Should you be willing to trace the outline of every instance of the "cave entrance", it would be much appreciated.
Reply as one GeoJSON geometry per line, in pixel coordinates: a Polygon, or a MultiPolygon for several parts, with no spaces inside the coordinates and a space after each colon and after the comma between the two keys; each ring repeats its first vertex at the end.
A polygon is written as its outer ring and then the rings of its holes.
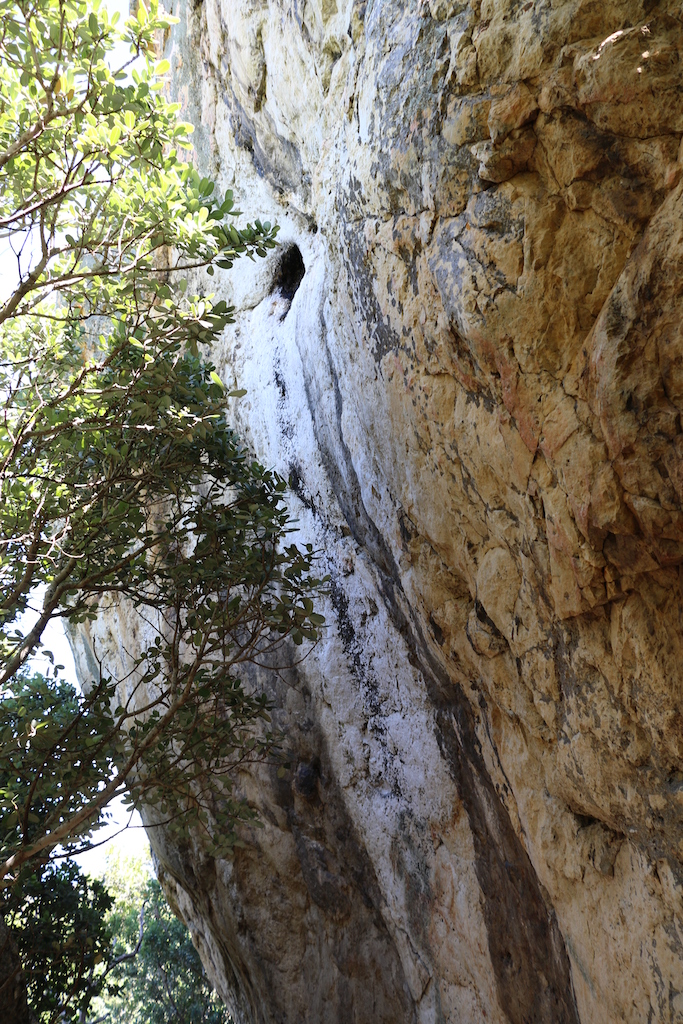
{"type": "Polygon", "coordinates": [[[281,254],[276,267],[270,289],[270,294],[279,293],[286,303],[286,308],[280,319],[285,318],[291,306],[295,294],[298,289],[305,274],[305,266],[301,252],[297,244],[290,244],[281,254]]]}

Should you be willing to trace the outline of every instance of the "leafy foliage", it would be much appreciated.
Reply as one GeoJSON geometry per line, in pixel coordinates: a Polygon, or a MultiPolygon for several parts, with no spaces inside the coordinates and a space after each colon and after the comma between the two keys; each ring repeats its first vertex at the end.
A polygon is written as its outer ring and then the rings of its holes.
{"type": "Polygon", "coordinates": [[[277,744],[265,698],[242,687],[238,666],[259,659],[283,638],[315,640],[322,622],[311,600],[320,583],[312,574],[312,551],[287,542],[290,521],[283,500],[285,482],[252,459],[228,424],[229,400],[216,370],[203,353],[231,319],[231,308],[187,293],[186,272],[230,267],[239,256],[263,256],[275,243],[276,228],[266,223],[236,227],[232,193],[215,199],[213,185],[180,159],[191,131],[162,93],[166,61],[154,63],[155,40],[174,22],[153,3],[128,20],[121,34],[136,66],[111,70],[107,56],[120,33],[98,0],[0,0],[0,239],[15,251],[18,285],[0,310],[0,879],[20,883],[24,864],[43,865],[52,852],[82,848],[110,800],[125,791],[133,804],[144,802],[171,831],[199,827],[213,852],[228,854],[237,840],[236,823],[254,816],[230,785],[239,765],[272,756],[277,744]],[[30,676],[26,668],[52,618],[85,628],[104,608],[123,602],[134,609],[141,627],[140,645],[116,663],[101,653],[85,694],[76,694],[54,678],[30,676]],[[16,622],[39,593],[36,625],[23,631],[16,622]]]}
{"type": "Polygon", "coordinates": [[[171,912],[158,882],[143,871],[139,861],[114,863],[110,860],[107,865],[106,884],[116,900],[106,920],[113,937],[109,961],[117,964],[108,975],[106,984],[96,1004],[98,1014],[106,1012],[112,1024],[219,1024],[229,1024],[229,1014],[213,992],[186,927],[171,912]]]}
{"type": "Polygon", "coordinates": [[[90,880],[72,860],[59,865],[44,865],[23,870],[20,884],[0,891],[0,913],[13,932],[21,959],[32,1014],[39,1024],[50,1024],[54,1021],[84,1021],[92,999],[99,994],[105,979],[105,965],[112,952],[112,927],[109,917],[115,900],[100,880],[90,880]]]}
{"type": "Polygon", "coordinates": [[[254,816],[231,784],[244,763],[277,755],[267,699],[241,685],[240,664],[257,660],[287,636],[298,644],[316,638],[322,622],[311,600],[320,584],[312,572],[312,553],[289,542],[284,480],[255,462],[228,423],[229,403],[243,392],[226,392],[206,350],[233,317],[226,304],[188,293],[188,277],[230,268],[236,258],[264,256],[276,243],[277,228],[257,221],[238,228],[232,192],[222,197],[191,167],[190,127],[162,92],[169,62],[155,59],[155,45],[174,22],[153,2],[119,28],[98,0],[0,0],[0,247],[14,252],[17,285],[0,306],[0,913],[17,941],[6,941],[0,988],[22,967],[34,1020],[84,1020],[98,992],[127,1020],[226,1020],[204,980],[196,955],[150,881],[146,891],[148,928],[133,958],[131,907],[112,918],[111,898],[100,884],[86,880],[63,854],[87,848],[112,799],[124,793],[172,831],[203,830],[207,848],[226,856],[237,841],[237,824],[254,816]],[[116,658],[96,647],[91,681],[82,694],[59,678],[60,665],[46,675],[29,671],[49,621],[57,618],[82,631],[104,610],[125,607],[136,616],[139,644],[116,658]],[[130,58],[114,69],[112,48],[123,40],[130,58]],[[22,628],[19,617],[38,601],[36,624],[22,628]]]}
{"type": "MultiPolygon", "coordinates": [[[[61,393],[38,369],[22,383],[14,370],[13,401],[0,442],[13,452],[4,469],[0,535],[6,554],[0,567],[5,608],[22,609],[37,584],[46,588],[38,623],[25,635],[5,628],[0,656],[0,682],[11,687],[4,706],[10,743],[30,680],[17,676],[51,618],[62,617],[74,624],[95,616],[102,601],[115,594],[132,602],[146,622],[150,643],[139,655],[130,657],[127,700],[118,705],[114,693],[123,680],[101,667],[73,720],[48,722],[36,709],[21,731],[21,772],[6,799],[14,806],[14,864],[90,830],[94,810],[126,788],[136,802],[156,803],[173,828],[182,809],[206,828],[208,800],[225,850],[237,837],[229,822],[250,814],[245,806],[226,797],[216,804],[206,781],[272,749],[274,736],[267,730],[258,738],[251,726],[268,718],[265,697],[246,694],[233,670],[241,662],[256,658],[283,635],[313,638],[320,622],[308,593],[316,584],[309,571],[311,554],[280,543],[288,527],[283,481],[250,459],[225,421],[223,389],[212,380],[213,367],[182,351],[178,340],[118,341],[115,330],[106,341],[109,355],[68,373],[68,357],[60,361],[61,393]],[[50,791],[49,810],[35,805],[50,791]],[[71,753],[83,743],[88,757],[71,753]]],[[[35,683],[38,703],[51,700],[46,681],[35,683]]]]}
{"type": "MultiPolygon", "coordinates": [[[[178,118],[179,107],[162,99],[163,76],[170,68],[168,61],[153,62],[155,38],[178,20],[161,13],[155,0],[149,10],[140,2],[138,16],[127,21],[122,34],[97,0],[0,0],[0,238],[10,239],[16,252],[19,285],[0,312],[0,322],[37,313],[46,295],[59,296],[59,305],[39,311],[70,324],[101,314],[134,315],[153,300],[169,301],[172,293],[159,270],[164,264],[183,270],[199,266],[229,266],[242,253],[263,255],[274,244],[275,228],[258,224],[241,229],[224,221],[227,214],[235,214],[231,192],[222,199],[213,196],[213,184],[179,160],[179,152],[189,151],[192,126],[178,118]],[[130,61],[112,71],[106,58],[119,38],[131,48],[130,61]],[[142,57],[142,66],[128,73],[128,64],[142,57]]],[[[201,318],[191,318],[198,335],[202,334],[201,318]]]]}
{"type": "MultiPolygon", "coordinates": [[[[199,956],[192,943],[187,929],[171,912],[156,880],[149,880],[145,894],[145,925],[139,953],[135,958],[122,964],[115,973],[120,979],[115,993],[109,992],[104,1001],[113,1024],[171,1024],[177,1020],[187,1024],[223,1024],[230,1019],[226,1009],[214,994],[203,970],[199,956]]],[[[137,918],[134,908],[130,906],[119,912],[121,923],[117,938],[128,948],[134,943],[137,918]]]]}
{"type": "Polygon", "coordinates": [[[89,801],[93,781],[107,778],[113,773],[115,751],[100,743],[98,733],[105,721],[112,721],[107,692],[83,698],[67,683],[23,671],[14,678],[11,691],[4,694],[0,707],[0,820],[3,849],[20,848],[24,836],[28,842],[49,832],[54,822],[63,818],[65,804],[78,805],[89,801]]]}
{"type": "Polygon", "coordinates": [[[231,1018],[210,985],[186,927],[170,910],[160,886],[140,857],[123,857],[118,850],[108,856],[105,879],[90,879],[73,860],[24,869],[21,884],[0,890],[0,914],[12,930],[20,953],[32,1016],[36,1024],[81,1024],[94,1020],[106,1020],[114,1024],[228,1024],[231,1018]]]}

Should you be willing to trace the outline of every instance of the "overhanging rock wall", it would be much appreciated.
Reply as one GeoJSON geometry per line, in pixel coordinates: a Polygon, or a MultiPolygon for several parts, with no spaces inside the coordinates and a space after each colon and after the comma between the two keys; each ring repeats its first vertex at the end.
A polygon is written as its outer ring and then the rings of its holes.
{"type": "MultiPolygon", "coordinates": [[[[683,27],[680,4],[642,0],[188,0],[170,44],[175,91],[196,124],[200,168],[235,191],[245,216],[279,221],[283,249],[257,265],[238,265],[215,286],[240,310],[216,358],[226,380],[249,390],[234,414],[261,459],[291,479],[302,541],[313,540],[332,579],[326,637],[304,663],[260,679],[278,703],[277,723],[287,730],[293,769],[282,781],[265,769],[240,781],[264,820],[230,864],[210,860],[195,841],[173,850],[154,832],[164,880],[238,1024],[480,1024],[604,1024],[683,1021],[682,898],[683,816],[683,514],[683,317],[683,185],[678,157],[683,124],[683,27]]],[[[123,619],[108,623],[113,643],[129,628],[123,619]]]]}

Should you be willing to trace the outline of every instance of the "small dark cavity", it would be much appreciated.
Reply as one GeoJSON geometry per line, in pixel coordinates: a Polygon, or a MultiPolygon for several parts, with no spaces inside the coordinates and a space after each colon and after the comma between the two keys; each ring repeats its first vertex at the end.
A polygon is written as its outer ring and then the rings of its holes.
{"type": "Polygon", "coordinates": [[[574,812],[574,816],[580,830],[588,828],[596,824],[603,824],[598,819],[591,816],[574,812]]]}
{"type": "Polygon", "coordinates": [[[309,800],[316,795],[319,776],[319,767],[314,761],[312,764],[300,763],[297,768],[294,780],[295,788],[300,795],[309,800]]]}
{"type": "Polygon", "coordinates": [[[295,244],[287,247],[281,254],[277,263],[270,290],[271,295],[278,293],[286,301],[286,308],[280,319],[284,319],[289,311],[295,294],[300,285],[305,273],[305,267],[299,247],[295,244]]]}
{"type": "Polygon", "coordinates": [[[429,622],[435,639],[440,646],[443,646],[444,640],[445,639],[443,631],[438,624],[434,619],[431,614],[429,617],[429,622]]]}
{"type": "Polygon", "coordinates": [[[297,493],[300,488],[302,483],[299,468],[299,467],[293,464],[290,466],[290,470],[288,482],[291,490],[297,493]]]}

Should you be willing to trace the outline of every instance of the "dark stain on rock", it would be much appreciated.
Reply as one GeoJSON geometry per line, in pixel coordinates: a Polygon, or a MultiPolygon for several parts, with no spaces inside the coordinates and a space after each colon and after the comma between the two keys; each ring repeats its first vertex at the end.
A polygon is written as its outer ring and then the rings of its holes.
{"type": "MultiPolygon", "coordinates": [[[[264,130],[259,131],[259,127],[241,105],[232,88],[228,88],[223,96],[230,113],[229,120],[236,144],[250,153],[255,169],[260,176],[266,179],[279,195],[288,190],[299,191],[307,196],[310,184],[309,176],[304,173],[300,152],[292,142],[280,136],[267,111],[261,111],[260,116],[267,122],[264,130]]],[[[226,67],[226,79],[229,72],[226,67]]]]}
{"type": "Polygon", "coordinates": [[[579,1024],[568,957],[553,909],[547,907],[542,888],[487,770],[475,728],[474,710],[461,687],[453,683],[426,645],[419,625],[393,580],[383,580],[385,602],[406,641],[413,646],[413,657],[421,669],[436,714],[438,742],[452,773],[467,814],[474,841],[476,874],[482,894],[489,948],[500,1004],[513,1024],[579,1024]]]}
{"type": "Polygon", "coordinates": [[[327,915],[340,922],[349,918],[351,911],[351,901],[348,888],[338,874],[330,870],[330,854],[324,845],[310,838],[294,826],[292,830],[304,880],[312,900],[327,915]]]}
{"type": "MultiPolygon", "coordinates": [[[[541,885],[488,773],[476,733],[473,709],[461,687],[454,684],[431,652],[417,620],[403,594],[398,570],[391,552],[364,505],[352,457],[342,433],[342,396],[322,323],[321,338],[335,392],[336,424],[325,423],[315,398],[313,376],[305,375],[306,394],[316,437],[331,484],[356,542],[365,548],[378,570],[380,591],[393,624],[406,641],[410,663],[422,672],[436,713],[438,741],[452,773],[469,820],[474,840],[476,873],[482,894],[489,946],[500,1002],[512,1024],[579,1024],[572,983],[569,960],[554,912],[546,905],[541,885]]],[[[348,613],[348,601],[340,587],[333,596],[343,643],[357,676],[360,669],[356,638],[348,613]]]]}
{"type": "Polygon", "coordinates": [[[568,957],[554,912],[547,906],[536,874],[486,770],[474,725],[472,710],[462,689],[456,685],[455,701],[440,703],[437,712],[441,748],[448,760],[469,818],[475,849],[475,869],[484,898],[484,910],[490,954],[495,973],[499,999],[512,1024],[579,1024],[568,957]]]}
{"type": "Polygon", "coordinates": [[[430,613],[429,619],[429,623],[434,637],[439,646],[443,646],[444,640],[445,639],[443,631],[434,618],[430,613]]]}
{"type": "Polygon", "coordinates": [[[361,233],[356,222],[345,222],[343,225],[346,263],[353,272],[349,280],[355,304],[362,315],[365,327],[373,343],[372,354],[375,361],[378,366],[386,354],[401,349],[402,345],[400,337],[391,327],[381,309],[373,288],[374,276],[365,262],[365,251],[361,233]]]}
{"type": "Polygon", "coordinates": [[[346,809],[345,803],[330,766],[323,734],[311,719],[307,693],[297,685],[296,652],[291,650],[292,665],[282,664],[286,650],[278,652],[279,672],[245,665],[245,675],[272,699],[274,728],[287,728],[288,760],[296,768],[279,778],[275,764],[270,770],[270,794],[284,813],[279,825],[269,817],[270,825],[293,838],[299,869],[290,878],[271,874],[273,864],[259,830],[247,830],[245,847],[236,851],[230,876],[232,916],[216,917],[217,906],[230,915],[217,864],[209,859],[198,862],[196,850],[159,851],[165,872],[183,887],[212,936],[234,995],[235,1019],[243,1024],[265,1024],[292,1019],[338,1024],[416,1024],[416,1012],[397,951],[382,914],[384,900],[370,859],[346,809]],[[271,944],[279,930],[268,928],[272,913],[286,916],[294,935],[306,934],[302,961],[295,970],[326,973],[321,987],[312,984],[307,1015],[293,1018],[288,1004],[287,973],[271,944]],[[295,685],[303,699],[299,712],[293,715],[286,698],[295,685]],[[270,893],[271,903],[250,899],[256,890],[270,893]],[[268,992],[268,1009],[262,1003],[261,994],[268,992]]]}
{"type": "Polygon", "coordinates": [[[317,510],[312,497],[306,488],[301,466],[297,462],[292,462],[289,466],[288,484],[291,489],[296,495],[305,507],[311,511],[316,512],[317,510]]]}

